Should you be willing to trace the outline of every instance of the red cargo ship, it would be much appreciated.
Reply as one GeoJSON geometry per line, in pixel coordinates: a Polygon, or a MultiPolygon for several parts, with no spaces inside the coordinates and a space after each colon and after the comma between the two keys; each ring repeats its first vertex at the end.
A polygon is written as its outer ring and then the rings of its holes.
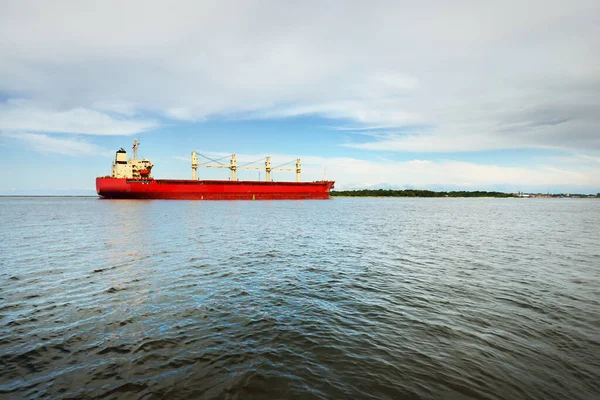
{"type": "Polygon", "coordinates": [[[237,165],[236,155],[232,155],[229,165],[221,164],[216,160],[208,159],[216,163],[212,165],[198,163],[198,153],[192,152],[192,180],[154,179],[151,175],[151,170],[154,165],[149,159],[138,159],[138,154],[139,141],[135,139],[133,147],[133,157],[129,160],[125,150],[121,148],[116,154],[111,176],[100,177],[96,178],[96,189],[99,196],[111,199],[170,199],[193,200],[280,200],[303,199],[330,199],[329,191],[335,186],[333,181],[300,182],[301,166],[300,159],[296,160],[296,168],[271,167],[270,157],[266,157],[264,166],[259,167],[246,165],[237,165]],[[226,168],[231,170],[231,180],[197,180],[197,169],[199,167],[226,168]],[[266,173],[266,181],[237,181],[237,172],[239,168],[250,169],[264,169],[266,173]],[[296,170],[296,182],[272,182],[270,175],[272,170],[296,170]]]}

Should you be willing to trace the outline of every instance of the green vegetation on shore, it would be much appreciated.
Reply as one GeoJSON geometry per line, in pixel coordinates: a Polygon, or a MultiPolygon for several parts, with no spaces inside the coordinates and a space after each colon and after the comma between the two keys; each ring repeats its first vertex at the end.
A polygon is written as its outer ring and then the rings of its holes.
{"type": "Polygon", "coordinates": [[[480,191],[454,191],[448,192],[442,191],[418,190],[413,189],[397,190],[390,190],[380,189],[374,190],[364,189],[362,190],[340,191],[331,191],[331,196],[348,197],[504,197],[515,197],[515,195],[511,193],[480,191]]]}
{"type": "Polygon", "coordinates": [[[527,194],[521,193],[508,193],[492,191],[437,191],[408,189],[400,190],[378,189],[374,190],[366,189],[360,190],[332,191],[329,193],[335,197],[487,197],[506,198],[517,197],[540,198],[600,198],[600,192],[596,195],[590,194],[553,194],[531,193],[527,194]]]}

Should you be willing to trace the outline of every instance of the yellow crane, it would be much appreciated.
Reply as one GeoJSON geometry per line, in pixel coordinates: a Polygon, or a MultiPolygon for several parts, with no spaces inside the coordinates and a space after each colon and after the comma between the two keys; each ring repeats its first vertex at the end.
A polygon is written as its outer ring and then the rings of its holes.
{"type": "Polygon", "coordinates": [[[197,180],[197,167],[216,168],[225,168],[231,170],[231,180],[237,180],[237,169],[255,169],[259,170],[264,169],[266,172],[266,181],[271,182],[271,172],[275,170],[288,171],[296,171],[296,182],[300,182],[301,178],[301,161],[299,158],[295,160],[295,168],[291,167],[284,167],[285,165],[292,164],[294,161],[282,164],[276,167],[271,167],[271,157],[268,156],[263,159],[260,159],[246,164],[238,165],[236,154],[232,154],[230,160],[229,165],[219,162],[229,156],[218,159],[213,159],[196,152],[192,151],[191,155],[192,161],[192,179],[197,180]],[[198,155],[216,164],[199,163],[198,155]],[[251,165],[263,160],[265,160],[264,166],[251,165]]]}

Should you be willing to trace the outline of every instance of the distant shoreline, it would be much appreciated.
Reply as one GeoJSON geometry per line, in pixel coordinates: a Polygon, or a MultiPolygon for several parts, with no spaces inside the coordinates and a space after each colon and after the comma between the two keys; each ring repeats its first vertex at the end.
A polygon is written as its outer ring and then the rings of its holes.
{"type": "Polygon", "coordinates": [[[387,197],[396,198],[400,197],[417,198],[600,198],[600,193],[596,195],[590,194],[553,194],[531,193],[512,193],[479,191],[453,191],[447,192],[443,191],[417,190],[410,189],[400,190],[391,190],[379,189],[377,190],[361,190],[339,191],[333,191],[329,194],[333,197],[387,197]]]}

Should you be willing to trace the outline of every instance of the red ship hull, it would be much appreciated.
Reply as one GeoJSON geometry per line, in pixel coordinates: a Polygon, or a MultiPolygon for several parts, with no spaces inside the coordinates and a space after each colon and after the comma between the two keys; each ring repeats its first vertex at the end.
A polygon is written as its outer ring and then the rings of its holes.
{"type": "Polygon", "coordinates": [[[185,200],[285,200],[308,199],[330,199],[329,191],[334,187],[334,182],[330,181],[306,182],[264,182],[258,181],[182,180],[160,179],[136,179],[101,177],[96,179],[96,188],[98,195],[104,198],[115,199],[162,199],[185,200]]]}

